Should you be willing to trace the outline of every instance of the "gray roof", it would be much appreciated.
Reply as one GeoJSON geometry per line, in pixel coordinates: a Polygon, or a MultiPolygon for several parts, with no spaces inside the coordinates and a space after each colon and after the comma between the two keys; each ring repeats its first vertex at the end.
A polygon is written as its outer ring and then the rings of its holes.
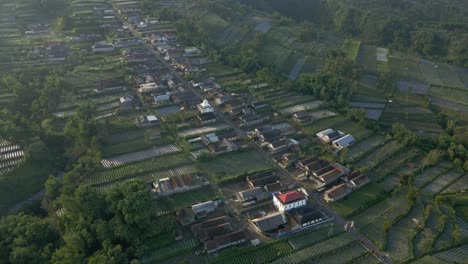
{"type": "Polygon", "coordinates": [[[284,214],[282,213],[277,213],[269,215],[259,218],[252,220],[252,221],[261,231],[266,232],[271,231],[276,229],[281,225],[285,224],[286,222],[286,218],[284,214]]]}

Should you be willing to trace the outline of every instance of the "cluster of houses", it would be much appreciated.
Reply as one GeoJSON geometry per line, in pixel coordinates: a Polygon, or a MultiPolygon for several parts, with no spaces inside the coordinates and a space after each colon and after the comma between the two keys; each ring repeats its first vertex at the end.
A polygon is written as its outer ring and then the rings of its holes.
{"type": "Polygon", "coordinates": [[[210,184],[211,183],[202,176],[203,175],[197,174],[185,174],[187,175],[182,175],[170,178],[167,177],[156,180],[153,184],[153,192],[161,196],[165,196],[177,193],[185,192],[197,189],[210,184]]]}
{"type": "Polygon", "coordinates": [[[239,213],[248,212],[250,224],[260,233],[270,236],[276,236],[323,224],[330,222],[332,218],[326,215],[322,209],[308,204],[308,193],[304,188],[300,188],[284,191],[287,188],[281,183],[280,178],[275,172],[269,171],[259,173],[247,176],[246,181],[249,189],[236,193],[236,199],[240,206],[239,213]],[[251,208],[260,207],[270,204],[274,205],[274,210],[267,213],[265,211],[251,210],[251,208]]]}
{"type": "Polygon", "coordinates": [[[327,129],[317,133],[316,136],[319,140],[325,144],[331,145],[334,149],[340,150],[354,143],[355,141],[354,137],[350,134],[346,134],[346,136],[343,132],[330,128],[328,129],[327,129]]]}
{"type": "Polygon", "coordinates": [[[218,135],[215,133],[211,133],[203,135],[200,138],[202,143],[208,150],[212,154],[220,154],[235,151],[239,149],[238,141],[242,138],[233,131],[229,131],[231,132],[226,132],[218,135]]]}
{"type": "Polygon", "coordinates": [[[189,208],[183,208],[177,212],[177,221],[183,226],[189,226],[191,231],[196,238],[204,245],[204,249],[207,254],[212,254],[229,247],[245,244],[248,240],[246,232],[242,229],[236,228],[229,216],[227,216],[223,210],[219,208],[222,204],[222,201],[218,200],[216,201],[208,201],[193,205],[189,208]]]}
{"type": "Polygon", "coordinates": [[[269,152],[274,160],[281,165],[283,157],[289,157],[299,150],[299,142],[290,137],[292,135],[296,133],[297,131],[291,124],[287,123],[277,123],[279,124],[266,125],[260,126],[249,132],[248,131],[248,136],[269,152]]]}
{"type": "Polygon", "coordinates": [[[314,156],[295,162],[295,166],[296,170],[294,174],[299,181],[312,180],[317,183],[317,188],[320,190],[324,190],[323,197],[325,201],[330,202],[336,201],[345,197],[353,191],[360,188],[370,182],[370,180],[368,176],[357,171],[352,171],[340,164],[335,162],[329,162],[314,156]]]}
{"type": "Polygon", "coordinates": [[[38,46],[32,49],[29,55],[33,58],[35,59],[39,59],[48,62],[64,62],[67,58],[69,54],[69,50],[67,46],[64,42],[49,42],[43,45],[39,46],[38,46]]]}

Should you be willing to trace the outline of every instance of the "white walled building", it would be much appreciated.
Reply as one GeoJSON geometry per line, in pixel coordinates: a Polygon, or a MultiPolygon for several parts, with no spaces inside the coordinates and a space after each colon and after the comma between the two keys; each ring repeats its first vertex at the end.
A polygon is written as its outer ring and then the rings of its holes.
{"type": "Polygon", "coordinates": [[[307,202],[307,195],[302,192],[298,190],[295,190],[280,194],[275,194],[273,198],[273,202],[278,211],[282,212],[305,206],[307,202]]]}
{"type": "Polygon", "coordinates": [[[197,105],[197,109],[199,112],[200,113],[207,113],[214,112],[214,109],[208,101],[208,100],[204,99],[203,102],[197,105]]]}

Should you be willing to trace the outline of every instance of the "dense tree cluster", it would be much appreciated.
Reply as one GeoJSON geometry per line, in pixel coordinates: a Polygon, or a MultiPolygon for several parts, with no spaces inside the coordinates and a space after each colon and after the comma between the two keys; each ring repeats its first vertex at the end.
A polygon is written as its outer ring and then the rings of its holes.
{"type": "Polygon", "coordinates": [[[385,46],[390,46],[401,51],[413,51],[427,57],[432,57],[461,65],[468,66],[468,49],[466,45],[468,38],[468,27],[463,19],[468,15],[466,5],[462,6],[457,1],[447,2],[442,0],[428,1],[382,0],[365,1],[359,3],[349,0],[291,0],[287,1],[277,0],[242,0],[243,3],[264,11],[277,11],[282,14],[300,21],[306,20],[312,22],[319,28],[332,29],[345,36],[359,38],[365,42],[385,46]]]}
{"type": "MultiPolygon", "coordinates": [[[[12,215],[0,219],[0,262],[8,261],[12,263],[128,263],[138,263],[137,260],[143,252],[142,241],[173,229],[175,222],[171,216],[157,218],[154,210],[147,210],[152,207],[153,199],[149,189],[143,183],[137,182],[132,183],[114,188],[105,193],[99,193],[89,187],[81,187],[71,194],[64,193],[55,200],[50,216],[43,218],[24,214],[12,215]],[[155,219],[158,219],[158,225],[154,224],[155,219]]],[[[50,182],[46,185],[48,198],[58,195],[59,184],[50,182]]]]}
{"type": "Polygon", "coordinates": [[[324,68],[321,72],[309,74],[302,74],[297,81],[299,91],[305,93],[314,95],[316,97],[336,106],[343,106],[351,97],[356,82],[360,79],[361,69],[354,63],[346,57],[343,53],[337,52],[331,52],[324,68]]]}

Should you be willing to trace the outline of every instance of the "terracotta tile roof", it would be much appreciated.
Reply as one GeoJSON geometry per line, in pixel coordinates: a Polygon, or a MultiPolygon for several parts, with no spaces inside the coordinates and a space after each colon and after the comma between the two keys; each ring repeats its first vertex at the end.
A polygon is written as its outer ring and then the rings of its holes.
{"type": "Polygon", "coordinates": [[[299,200],[304,199],[304,196],[300,193],[297,191],[295,190],[293,191],[278,195],[279,200],[284,204],[290,203],[299,200]]]}

